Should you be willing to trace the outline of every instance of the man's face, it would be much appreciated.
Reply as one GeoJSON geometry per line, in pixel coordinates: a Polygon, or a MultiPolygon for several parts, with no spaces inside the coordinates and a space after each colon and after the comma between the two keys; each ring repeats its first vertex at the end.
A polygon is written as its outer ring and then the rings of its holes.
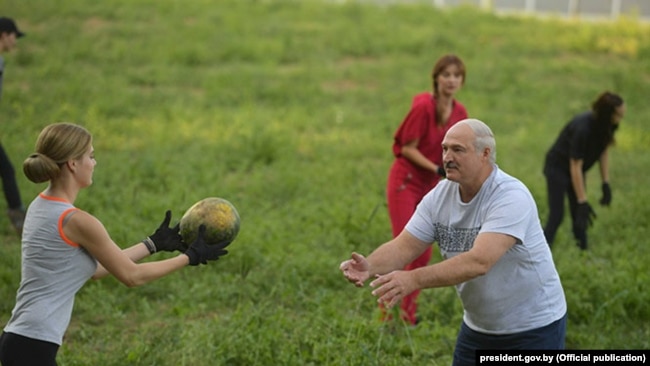
{"type": "Polygon", "coordinates": [[[474,133],[470,127],[463,124],[452,126],[445,136],[442,143],[443,153],[443,163],[446,171],[447,179],[460,183],[473,181],[481,172],[481,168],[488,160],[488,152],[484,152],[480,153],[476,151],[474,144],[475,137],[474,133]]]}

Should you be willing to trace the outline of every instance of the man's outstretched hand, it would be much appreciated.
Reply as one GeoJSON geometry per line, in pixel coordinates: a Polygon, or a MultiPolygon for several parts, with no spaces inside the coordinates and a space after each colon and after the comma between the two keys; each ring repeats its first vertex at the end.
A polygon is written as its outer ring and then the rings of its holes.
{"type": "Polygon", "coordinates": [[[362,287],[364,283],[369,277],[369,269],[370,265],[364,256],[357,253],[353,252],[350,259],[345,261],[340,264],[340,269],[345,277],[348,281],[354,283],[358,287],[362,287]]]}

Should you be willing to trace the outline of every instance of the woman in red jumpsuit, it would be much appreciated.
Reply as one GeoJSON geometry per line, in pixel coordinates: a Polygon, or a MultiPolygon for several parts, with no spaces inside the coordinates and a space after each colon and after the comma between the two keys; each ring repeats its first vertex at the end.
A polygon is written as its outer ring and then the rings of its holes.
{"type": "MultiPolygon", "coordinates": [[[[410,110],[394,135],[393,153],[395,158],[389,173],[387,185],[387,200],[393,235],[395,237],[401,232],[414,212],[417,205],[427,192],[436,186],[441,177],[445,176],[443,164],[441,143],[445,134],[455,123],[468,117],[465,107],[453,97],[460,90],[465,80],[465,67],[463,62],[457,55],[449,54],[440,58],[435,64],[432,72],[433,92],[426,92],[415,95],[410,110]]],[[[401,304],[403,320],[411,324],[416,324],[416,299],[421,291],[417,290],[405,297],[401,304]]],[[[411,270],[428,265],[431,255],[431,246],[426,252],[407,266],[404,270],[411,270]]]]}

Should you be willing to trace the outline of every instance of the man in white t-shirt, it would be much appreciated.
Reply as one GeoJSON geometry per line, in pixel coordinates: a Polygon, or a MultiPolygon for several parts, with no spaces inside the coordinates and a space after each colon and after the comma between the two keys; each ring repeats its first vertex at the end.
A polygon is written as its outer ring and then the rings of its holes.
{"type": "Polygon", "coordinates": [[[351,259],[342,262],[340,268],[346,278],[360,288],[371,277],[372,294],[378,298],[378,302],[390,308],[398,304],[404,296],[417,289],[455,286],[464,308],[464,314],[454,353],[454,365],[475,365],[475,351],[481,349],[563,349],[566,331],[566,302],[563,289],[541,226],[535,201],[524,184],[500,170],[496,164],[496,143],[492,132],[486,124],[476,119],[467,119],[459,122],[448,131],[442,143],[444,168],[448,177],[425,196],[401,234],[379,247],[367,257],[352,252],[351,259]],[[400,270],[433,243],[437,243],[444,260],[415,270],[400,270]]]}

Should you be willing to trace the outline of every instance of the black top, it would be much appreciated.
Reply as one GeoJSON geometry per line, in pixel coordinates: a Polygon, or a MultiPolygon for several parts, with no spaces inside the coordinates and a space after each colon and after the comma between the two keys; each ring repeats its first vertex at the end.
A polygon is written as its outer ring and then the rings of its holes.
{"type": "Polygon", "coordinates": [[[555,170],[565,171],[569,175],[569,159],[583,160],[582,170],[585,172],[592,167],[594,163],[598,160],[607,147],[606,135],[608,131],[604,131],[598,127],[592,112],[584,112],[574,117],[563,129],[555,142],[547,153],[545,165],[545,169],[552,168],[555,170]]]}

